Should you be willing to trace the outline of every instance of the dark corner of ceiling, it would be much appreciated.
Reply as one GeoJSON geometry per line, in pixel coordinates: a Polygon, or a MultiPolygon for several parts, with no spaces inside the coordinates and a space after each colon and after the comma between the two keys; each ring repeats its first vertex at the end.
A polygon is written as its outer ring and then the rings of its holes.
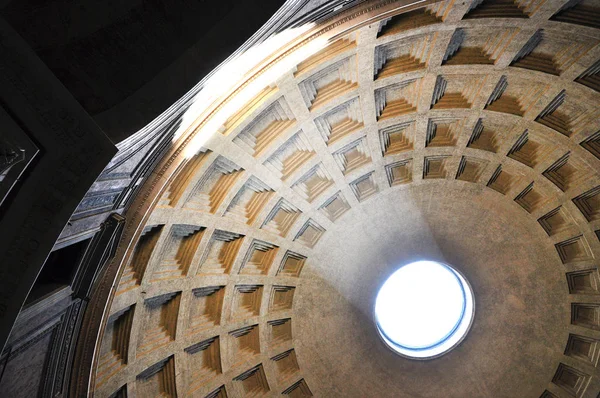
{"type": "Polygon", "coordinates": [[[41,59],[115,143],[123,140],[143,127],[174,103],[250,37],[284,4],[284,0],[172,0],[168,1],[150,0],[87,0],[76,2],[57,0],[42,2],[35,0],[9,1],[0,9],[0,13],[34,50],[41,59]]]}

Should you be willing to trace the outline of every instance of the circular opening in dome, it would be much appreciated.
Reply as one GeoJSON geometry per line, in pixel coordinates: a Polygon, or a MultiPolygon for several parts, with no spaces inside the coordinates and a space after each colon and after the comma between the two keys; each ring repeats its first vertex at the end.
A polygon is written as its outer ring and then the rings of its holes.
{"type": "Polygon", "coordinates": [[[473,319],[475,307],[473,295],[470,285],[460,273],[448,265],[432,261],[418,261],[403,266],[393,273],[384,283],[377,295],[374,314],[376,324],[380,335],[386,344],[397,353],[403,356],[415,359],[430,359],[443,355],[460,343],[469,331],[473,319]]]}

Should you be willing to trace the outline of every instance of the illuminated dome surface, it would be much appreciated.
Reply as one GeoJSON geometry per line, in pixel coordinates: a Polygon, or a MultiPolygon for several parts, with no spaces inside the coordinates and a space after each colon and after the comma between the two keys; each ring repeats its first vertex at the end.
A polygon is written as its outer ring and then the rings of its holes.
{"type": "Polygon", "coordinates": [[[392,274],[385,282],[378,293],[375,306],[375,320],[381,337],[391,349],[402,355],[417,359],[427,359],[437,357],[450,350],[463,339],[470,327],[474,312],[474,304],[472,292],[466,280],[457,272],[449,266],[434,261],[418,261],[403,266],[392,274]]]}
{"type": "Polygon", "coordinates": [[[366,3],[360,9],[307,30],[271,56],[262,64],[240,76],[251,76],[218,98],[205,113],[189,111],[194,123],[182,131],[173,150],[157,168],[157,182],[141,195],[137,224],[127,219],[129,241],[119,247],[120,263],[103,285],[111,308],[97,312],[108,315],[96,352],[95,395],[104,398],[131,387],[139,396],[170,396],[415,397],[596,397],[600,387],[597,365],[599,317],[597,270],[600,242],[599,118],[596,107],[600,93],[587,86],[586,71],[598,61],[600,41],[594,28],[580,27],[550,19],[564,5],[547,1],[531,19],[476,17],[483,3],[439,2],[402,15],[399,3],[366,3]],[[373,320],[377,293],[390,275],[408,276],[409,264],[425,258],[456,265],[469,280],[442,265],[418,266],[423,273],[394,293],[407,294],[373,320]],[[555,73],[548,73],[545,59],[566,49],[582,48],[555,73]],[[545,32],[537,53],[522,62],[518,60],[540,36],[535,29],[545,32]],[[303,60],[282,58],[293,47],[310,55],[303,60]],[[259,84],[267,73],[277,77],[265,88],[259,84]],[[502,41],[495,54],[487,56],[487,45],[502,41]],[[477,320],[473,317],[475,305],[470,286],[477,292],[477,320]],[[555,118],[570,122],[558,127],[555,118]]]}

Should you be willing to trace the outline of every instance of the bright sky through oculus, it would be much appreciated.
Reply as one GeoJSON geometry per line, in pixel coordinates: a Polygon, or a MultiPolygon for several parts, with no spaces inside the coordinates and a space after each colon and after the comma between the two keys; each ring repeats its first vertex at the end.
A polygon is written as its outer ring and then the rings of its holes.
{"type": "Polygon", "coordinates": [[[453,347],[464,337],[470,326],[474,310],[473,297],[469,286],[462,276],[450,267],[433,261],[419,261],[401,267],[388,278],[378,293],[375,306],[375,317],[379,331],[386,343],[393,349],[403,355],[422,359],[437,356],[453,347]]]}

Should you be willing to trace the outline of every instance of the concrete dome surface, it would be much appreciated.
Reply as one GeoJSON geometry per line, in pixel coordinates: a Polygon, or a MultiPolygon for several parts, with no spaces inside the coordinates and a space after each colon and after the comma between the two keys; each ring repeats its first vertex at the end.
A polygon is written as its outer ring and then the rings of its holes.
{"type": "MultiPolygon", "coordinates": [[[[377,0],[350,2],[323,16],[309,14],[314,22],[294,24],[225,63],[204,81],[203,90],[191,91],[168,140],[131,193],[120,237],[112,248],[114,256],[96,277],[77,342],[75,366],[71,392],[99,397],[254,397],[288,395],[292,397],[415,397],[597,398],[600,388],[600,107],[600,2],[596,0],[451,0],[418,2],[377,0]],[[442,356],[418,361],[395,353],[381,339],[373,316],[378,288],[402,265],[421,260],[438,261],[452,266],[470,283],[477,308],[467,336],[442,356]]],[[[436,286],[432,275],[423,275],[413,305],[436,286]]]]}

